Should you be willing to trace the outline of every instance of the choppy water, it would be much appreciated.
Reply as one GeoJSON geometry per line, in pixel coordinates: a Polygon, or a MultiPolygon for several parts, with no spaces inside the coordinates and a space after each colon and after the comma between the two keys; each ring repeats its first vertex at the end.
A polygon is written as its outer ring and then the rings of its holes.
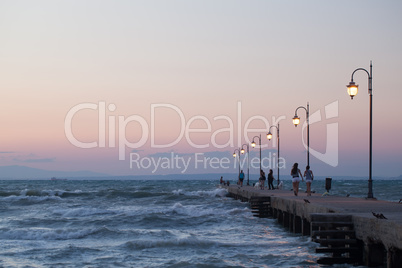
{"type": "MultiPolygon", "coordinates": [[[[183,180],[165,181],[114,181],[0,181],[0,267],[320,267],[315,262],[320,255],[313,253],[318,244],[310,242],[309,238],[289,233],[272,219],[261,219],[253,217],[247,203],[243,203],[226,197],[226,190],[216,188],[217,181],[192,181],[190,176],[188,181],[183,180]]],[[[402,184],[398,181],[376,182],[375,194],[378,199],[399,200],[402,184]]],[[[333,193],[357,195],[365,196],[367,192],[367,181],[344,181],[333,183],[333,193]]],[[[321,191],[324,187],[324,181],[315,181],[313,187],[321,191]]],[[[290,187],[290,182],[286,182],[285,187],[290,187]]]]}

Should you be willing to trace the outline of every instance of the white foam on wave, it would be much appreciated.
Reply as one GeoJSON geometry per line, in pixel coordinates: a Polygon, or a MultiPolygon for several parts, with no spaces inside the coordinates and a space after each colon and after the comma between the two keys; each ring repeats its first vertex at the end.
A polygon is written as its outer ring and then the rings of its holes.
{"type": "Polygon", "coordinates": [[[213,190],[208,190],[190,191],[186,191],[181,189],[177,190],[173,190],[172,193],[176,195],[194,196],[198,196],[203,197],[203,196],[214,197],[222,197],[226,196],[227,192],[227,190],[223,188],[217,188],[213,190]]]}
{"type": "Polygon", "coordinates": [[[33,203],[51,200],[61,200],[61,197],[57,196],[20,196],[13,195],[2,198],[1,199],[1,200],[10,202],[25,201],[33,202],[33,203]]]}
{"type": "Polygon", "coordinates": [[[27,189],[25,189],[20,191],[20,196],[60,196],[64,193],[67,191],[61,190],[49,190],[45,189],[41,190],[27,189]]]}
{"type": "Polygon", "coordinates": [[[193,217],[198,217],[202,216],[213,215],[218,212],[217,211],[217,210],[205,208],[201,206],[191,205],[184,206],[180,203],[176,203],[172,206],[171,211],[171,212],[182,215],[185,215],[193,217]]]}
{"type": "Polygon", "coordinates": [[[82,217],[98,215],[113,214],[115,214],[115,212],[110,210],[86,207],[80,207],[80,208],[60,209],[55,209],[53,212],[54,214],[59,215],[66,218],[77,217],[82,217]]]}
{"type": "Polygon", "coordinates": [[[213,207],[207,207],[200,205],[185,205],[185,206],[178,202],[174,204],[171,208],[171,212],[192,217],[211,216],[234,215],[248,214],[250,213],[250,209],[246,207],[244,208],[238,208],[228,209],[213,207]]]}
{"type": "Polygon", "coordinates": [[[0,200],[13,202],[20,201],[27,201],[38,202],[50,200],[61,200],[61,196],[66,193],[76,193],[78,194],[83,192],[80,190],[71,191],[57,190],[51,190],[47,189],[41,190],[28,189],[24,189],[20,191],[19,190],[19,194],[14,194],[7,196],[1,198],[0,200]]]}
{"type": "Polygon", "coordinates": [[[250,214],[250,210],[251,211],[248,207],[243,207],[245,208],[234,208],[229,210],[225,210],[227,211],[227,214],[232,215],[240,215],[245,213],[250,214]]]}
{"type": "Polygon", "coordinates": [[[176,195],[184,195],[184,190],[180,189],[178,190],[173,190],[172,193],[176,195]]]}

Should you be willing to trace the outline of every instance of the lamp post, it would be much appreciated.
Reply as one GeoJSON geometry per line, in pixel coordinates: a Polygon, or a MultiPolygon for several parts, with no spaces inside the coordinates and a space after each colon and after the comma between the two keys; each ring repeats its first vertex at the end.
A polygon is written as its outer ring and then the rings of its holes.
{"type": "Polygon", "coordinates": [[[236,153],[237,150],[239,157],[239,172],[238,170],[239,174],[238,172],[239,176],[238,174],[238,180],[240,176],[240,149],[235,149],[233,153],[233,157],[236,158],[237,154],[236,153]]]}
{"type": "Polygon", "coordinates": [[[368,193],[367,197],[368,199],[372,199],[374,198],[372,188],[372,63],[370,60],[370,72],[363,68],[359,68],[353,71],[352,75],[351,76],[351,81],[347,87],[347,91],[351,98],[352,99],[354,98],[353,97],[357,95],[358,91],[358,85],[353,82],[353,75],[358,71],[364,71],[367,73],[368,77],[368,83],[369,105],[369,111],[370,109],[369,116],[369,172],[368,189],[368,193]]]}
{"type": "Polygon", "coordinates": [[[261,133],[259,136],[255,136],[254,135],[253,140],[251,144],[252,147],[255,148],[256,144],[254,140],[256,138],[260,139],[259,140],[259,146],[260,162],[260,173],[262,169],[261,152],[261,133]]]}
{"type": "Polygon", "coordinates": [[[270,131],[271,128],[276,128],[277,130],[277,179],[277,186],[279,186],[280,180],[279,164],[280,150],[280,143],[279,128],[279,124],[275,125],[277,126],[271,126],[267,135],[267,139],[270,140],[271,140],[273,135],[272,134],[270,131]]]}
{"type": "Polygon", "coordinates": [[[309,154],[309,119],[309,103],[307,103],[307,108],[303,106],[299,106],[295,111],[295,115],[293,118],[293,123],[295,126],[296,128],[299,123],[300,123],[300,119],[297,115],[297,113],[298,109],[302,108],[303,109],[306,111],[307,129],[307,163],[308,167],[310,165],[309,162],[310,155],[309,154]]]}
{"type": "Polygon", "coordinates": [[[241,153],[243,154],[245,153],[244,146],[248,147],[247,148],[247,154],[248,164],[247,168],[248,166],[247,173],[247,185],[249,185],[249,166],[250,162],[249,149],[249,145],[247,144],[243,144],[241,149],[241,153]]]}

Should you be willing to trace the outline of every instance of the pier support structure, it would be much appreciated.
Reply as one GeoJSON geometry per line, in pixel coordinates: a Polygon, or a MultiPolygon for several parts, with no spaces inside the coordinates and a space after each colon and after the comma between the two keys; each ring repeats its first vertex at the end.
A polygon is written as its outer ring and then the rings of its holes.
{"type": "Polygon", "coordinates": [[[402,251],[400,246],[402,229],[401,225],[396,225],[389,221],[381,221],[377,219],[369,219],[351,214],[346,214],[324,205],[316,205],[320,200],[316,199],[310,203],[294,197],[290,198],[285,193],[284,196],[274,195],[269,196],[266,192],[255,191],[253,187],[239,187],[233,186],[227,188],[230,196],[243,202],[250,202],[252,209],[254,215],[260,217],[270,217],[276,219],[278,223],[282,225],[291,232],[298,233],[311,236],[313,241],[319,242],[322,247],[315,249],[317,253],[332,254],[329,256],[321,258],[317,261],[324,264],[340,263],[363,264],[370,267],[386,265],[387,268],[399,268],[402,261],[402,251]],[[377,230],[385,230],[392,233],[388,233],[382,234],[389,240],[385,241],[381,236],[377,230]]]}

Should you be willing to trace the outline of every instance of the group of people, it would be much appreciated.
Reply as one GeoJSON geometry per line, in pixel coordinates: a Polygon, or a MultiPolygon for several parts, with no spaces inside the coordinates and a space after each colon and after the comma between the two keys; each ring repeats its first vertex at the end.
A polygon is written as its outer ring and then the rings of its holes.
{"type": "MultiPolygon", "coordinates": [[[[305,177],[307,189],[307,196],[311,196],[311,186],[314,176],[312,171],[309,165],[306,166],[306,169],[303,176],[298,166],[298,163],[294,163],[294,164],[291,170],[292,181],[293,191],[295,196],[298,196],[300,180],[303,182],[305,177]]],[[[274,190],[275,188],[273,182],[275,179],[273,175],[273,171],[274,170],[270,169],[267,177],[267,179],[265,173],[261,168],[260,172],[259,185],[260,189],[264,190],[265,186],[265,180],[268,179],[268,190],[274,190]]],[[[238,181],[237,185],[243,186],[244,177],[245,177],[243,170],[239,174],[238,181]]],[[[229,181],[225,182],[221,176],[220,184],[229,185],[229,181]]]]}
{"type": "MultiPolygon", "coordinates": [[[[273,171],[271,168],[268,175],[268,184],[269,190],[274,190],[275,188],[273,184],[274,179],[275,180],[273,176],[273,171]]],[[[260,170],[260,172],[259,185],[260,189],[264,189],[265,182],[266,178],[265,173],[263,170],[260,170]]],[[[242,187],[245,176],[243,170],[241,170],[239,174],[238,183],[236,183],[242,187]]]]}
{"type": "MultiPolygon", "coordinates": [[[[296,196],[298,196],[299,187],[300,179],[301,177],[301,181],[304,181],[303,176],[299,168],[298,167],[298,163],[294,163],[291,172],[293,189],[295,197],[296,196]]],[[[305,170],[304,175],[306,182],[307,192],[307,196],[311,196],[311,185],[314,178],[314,176],[312,170],[310,170],[310,166],[308,165],[307,165],[305,170]]]]}
{"type": "MultiPolygon", "coordinates": [[[[270,169],[268,175],[268,186],[269,190],[274,190],[275,188],[273,184],[273,182],[275,179],[273,176],[273,171],[274,170],[270,169]]],[[[260,170],[260,174],[259,183],[260,189],[264,190],[265,186],[265,182],[266,178],[265,173],[263,170],[260,170]]]]}
{"type": "MultiPolygon", "coordinates": [[[[300,177],[303,182],[305,177],[307,190],[307,196],[311,196],[311,185],[314,178],[314,176],[312,170],[310,170],[310,166],[308,165],[307,164],[306,169],[303,176],[298,166],[298,163],[294,163],[294,164],[291,171],[292,180],[292,184],[295,197],[296,196],[298,196],[300,179],[300,177]]],[[[274,189],[275,189],[273,182],[275,180],[273,176],[273,171],[271,168],[268,175],[268,184],[269,190],[274,189]]],[[[265,176],[265,172],[261,169],[260,172],[259,185],[260,189],[264,190],[266,177],[265,176]]]]}

